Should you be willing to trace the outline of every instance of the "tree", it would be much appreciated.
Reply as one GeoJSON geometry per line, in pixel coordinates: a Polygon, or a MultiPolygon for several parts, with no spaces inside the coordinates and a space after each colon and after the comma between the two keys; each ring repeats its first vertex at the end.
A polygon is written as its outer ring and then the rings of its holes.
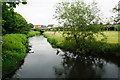
{"type": "Polygon", "coordinates": [[[2,27],[6,30],[4,31],[8,33],[12,32],[12,27],[16,26],[15,25],[15,21],[14,18],[15,20],[14,12],[13,8],[9,10],[8,7],[7,3],[5,1],[2,6],[2,27]]]}
{"type": "Polygon", "coordinates": [[[116,13],[118,12],[117,16],[115,17],[114,21],[116,24],[120,24],[120,2],[119,0],[118,4],[119,5],[113,8],[113,12],[116,13]]]}
{"type": "Polygon", "coordinates": [[[13,29],[15,33],[25,33],[27,29],[28,31],[30,28],[29,24],[27,24],[27,21],[19,14],[15,12],[14,15],[15,13],[15,20],[14,18],[16,25],[14,28],[11,29],[13,29]]]}
{"type": "Polygon", "coordinates": [[[28,24],[30,28],[33,28],[35,26],[31,23],[28,24]]]}
{"type": "Polygon", "coordinates": [[[95,39],[95,35],[93,34],[99,34],[103,35],[102,31],[101,33],[100,30],[100,25],[97,24],[100,24],[99,20],[100,20],[98,12],[99,12],[99,9],[97,7],[95,2],[92,2],[94,3],[88,5],[82,1],[77,1],[75,2],[66,2],[58,3],[56,7],[56,11],[55,12],[56,14],[54,15],[56,19],[57,19],[60,24],[63,24],[64,30],[69,29],[69,31],[63,31],[63,36],[67,38],[66,39],[67,41],[74,40],[75,40],[76,48],[78,48],[78,51],[76,52],[84,53],[85,51],[85,46],[89,45],[88,43],[87,45],[85,41],[89,40],[90,41],[96,40],[95,39]]]}
{"type": "Polygon", "coordinates": [[[22,0],[17,0],[14,2],[2,2],[2,30],[3,34],[10,33],[14,33],[14,31],[17,32],[15,31],[17,26],[16,27],[17,23],[16,20],[16,16],[14,15],[16,15],[14,11],[14,7],[15,9],[17,4],[18,5],[20,3],[24,4],[28,3],[24,0],[24,3],[23,0],[21,1],[22,0]]]}
{"type": "Polygon", "coordinates": [[[118,31],[120,31],[120,25],[115,25],[115,29],[118,31]]]}

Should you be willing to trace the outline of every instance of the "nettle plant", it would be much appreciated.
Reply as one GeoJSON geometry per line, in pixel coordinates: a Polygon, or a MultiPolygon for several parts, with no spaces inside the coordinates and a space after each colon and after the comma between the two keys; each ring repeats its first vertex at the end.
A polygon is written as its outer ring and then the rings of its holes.
{"type": "MultiPolygon", "coordinates": [[[[100,20],[101,20],[99,16],[100,14],[99,15],[100,10],[97,7],[97,3],[94,2],[90,4],[86,4],[85,2],[81,1],[78,1],[74,2],[62,2],[57,4],[56,6],[55,15],[54,15],[55,17],[58,21],[60,25],[64,25],[62,27],[64,28],[63,35],[66,39],[66,40],[71,41],[69,40],[74,40],[77,48],[80,50],[77,50],[84,53],[83,47],[87,44],[86,43],[85,41],[94,41],[96,36],[101,34],[103,36],[105,36],[102,32],[100,28],[100,22],[101,24],[100,20]]],[[[103,40],[102,38],[101,40],[103,40]]]]}

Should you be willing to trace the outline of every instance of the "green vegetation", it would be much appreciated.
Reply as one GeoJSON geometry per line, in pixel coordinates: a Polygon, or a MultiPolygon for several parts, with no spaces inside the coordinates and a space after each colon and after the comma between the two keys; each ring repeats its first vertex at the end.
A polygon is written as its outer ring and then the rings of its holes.
{"type": "Polygon", "coordinates": [[[13,72],[18,68],[19,68],[19,67],[22,62],[22,60],[24,60],[25,55],[26,57],[26,52],[28,49],[27,50],[28,44],[28,39],[26,38],[38,35],[40,35],[40,32],[38,31],[32,31],[31,29],[31,31],[29,30],[35,26],[31,23],[28,24],[27,22],[19,13],[15,12],[14,13],[14,8],[16,8],[16,5],[20,4],[18,3],[26,4],[28,3],[24,0],[20,1],[22,0],[17,0],[14,2],[2,2],[2,35],[3,33],[2,42],[3,40],[2,45],[2,72],[3,78],[6,77],[13,72]]]}
{"type": "MultiPolygon", "coordinates": [[[[71,2],[62,2],[57,4],[55,14],[56,12],[55,17],[61,25],[62,23],[63,25],[63,29],[65,30],[62,35],[63,35],[65,39],[63,43],[68,49],[66,50],[70,50],[69,49],[75,52],[75,54],[76,52],[79,58],[79,53],[83,54],[88,53],[90,52],[92,44],[90,43],[94,43],[95,44],[94,46],[97,45],[99,45],[96,47],[102,46],[102,43],[99,43],[95,41],[97,40],[95,40],[98,35],[103,36],[99,39],[102,41],[105,40],[105,37],[103,33],[100,29],[100,17],[98,16],[99,10],[96,5],[97,3],[94,2],[90,4],[87,4],[83,1],[75,1],[71,2]],[[96,44],[95,43],[96,42],[96,44]]],[[[100,53],[99,51],[98,53],[100,53]]]]}
{"type": "Polygon", "coordinates": [[[119,6],[120,1],[118,1],[118,5],[117,3],[116,7],[113,8],[113,12],[117,14],[113,17],[116,17],[114,18],[114,22],[115,24],[119,24],[120,26],[120,20],[118,14],[119,16],[118,12],[119,14],[120,8],[119,9],[120,4],[119,6]]]}
{"type": "Polygon", "coordinates": [[[2,38],[3,41],[2,46],[2,68],[3,66],[2,71],[3,69],[2,73],[3,77],[4,77],[13,72],[19,67],[22,62],[21,61],[25,59],[23,58],[27,55],[26,52],[28,49],[28,41],[27,37],[30,37],[40,35],[40,32],[36,31],[29,31],[27,35],[23,34],[5,34],[2,38]]]}
{"type": "Polygon", "coordinates": [[[38,31],[32,31],[31,29],[31,31],[27,33],[27,37],[30,37],[40,35],[40,32],[38,31]]]}
{"type": "Polygon", "coordinates": [[[40,29],[42,28],[37,27],[36,30],[37,31],[41,32],[41,34],[47,30],[40,29]]]}
{"type": "MultiPolygon", "coordinates": [[[[27,30],[31,30],[30,29],[33,25],[32,26],[30,22],[29,25],[26,20],[19,14],[16,12],[14,12],[14,8],[17,7],[15,6],[19,4],[19,2],[2,2],[2,34],[5,35],[3,34],[17,33],[27,33],[27,30]]],[[[22,3],[25,4],[27,3],[22,3]]]]}
{"type": "Polygon", "coordinates": [[[27,36],[24,34],[7,34],[1,38],[3,38],[2,50],[3,48],[2,53],[2,71],[3,69],[2,73],[3,77],[8,74],[9,74],[17,69],[21,63],[21,62],[24,58],[26,56],[26,52],[27,48],[26,49],[27,45],[27,36]]]}
{"type": "MultiPolygon", "coordinates": [[[[119,43],[118,38],[118,31],[105,31],[103,32],[106,37],[107,37],[107,43],[119,43]]],[[[59,41],[63,41],[65,39],[62,35],[62,31],[60,32],[56,32],[56,33],[48,31],[44,33],[47,34],[44,36],[48,35],[46,36],[57,39],[59,41]]],[[[97,40],[103,39],[101,37],[103,36],[98,35],[98,37],[96,37],[96,41],[97,40]]]]}
{"type": "Polygon", "coordinates": [[[116,25],[115,27],[117,31],[120,31],[120,25],[116,25]]]}
{"type": "Polygon", "coordinates": [[[37,26],[36,31],[39,31],[42,30],[38,27],[37,26]]]}
{"type": "MultiPolygon", "coordinates": [[[[119,41],[118,43],[118,32],[116,31],[104,31],[104,33],[107,37],[107,43],[103,41],[104,42],[100,41],[101,36],[99,34],[98,37],[95,39],[98,41],[90,41],[89,43],[89,40],[86,40],[84,41],[86,45],[83,46],[83,49],[86,51],[84,52],[83,50],[82,54],[83,53],[95,55],[99,55],[97,54],[104,55],[110,55],[108,56],[112,55],[116,56],[120,56],[120,54],[118,52],[119,48],[118,50],[119,47],[118,46],[119,41]]],[[[74,54],[78,53],[82,53],[78,51],[80,51],[79,49],[81,48],[76,47],[75,40],[66,40],[65,37],[62,36],[62,32],[58,33],[60,32],[56,32],[54,35],[54,32],[52,32],[48,31],[50,32],[46,32],[43,34],[46,38],[47,36],[48,42],[50,42],[53,46],[54,47],[58,47],[66,51],[69,51],[74,53],[74,54]]],[[[80,44],[79,46],[83,45],[81,44],[83,43],[79,43],[80,44]]]]}

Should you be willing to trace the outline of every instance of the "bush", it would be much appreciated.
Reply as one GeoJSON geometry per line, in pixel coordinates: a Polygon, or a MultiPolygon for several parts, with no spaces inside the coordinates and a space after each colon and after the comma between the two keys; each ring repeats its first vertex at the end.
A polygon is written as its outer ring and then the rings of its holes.
{"type": "Polygon", "coordinates": [[[56,45],[58,41],[54,38],[49,38],[47,39],[49,43],[50,42],[52,45],[56,45]]]}
{"type": "Polygon", "coordinates": [[[41,30],[38,26],[36,29],[35,27],[36,31],[40,31],[41,30]]]}
{"type": "Polygon", "coordinates": [[[43,33],[43,35],[46,39],[47,37],[47,35],[43,33]]]}
{"type": "Polygon", "coordinates": [[[3,72],[2,70],[3,78],[6,74],[10,74],[8,73],[12,72],[18,68],[21,63],[21,62],[24,58],[26,56],[26,52],[27,48],[26,50],[27,36],[24,34],[6,34],[6,35],[2,37],[4,42],[3,41],[2,48],[2,62],[3,72]]]}
{"type": "Polygon", "coordinates": [[[39,36],[40,34],[40,32],[38,31],[30,31],[27,35],[27,37],[39,36]]]}
{"type": "Polygon", "coordinates": [[[115,25],[115,29],[118,31],[120,31],[120,25],[115,25]]]}
{"type": "Polygon", "coordinates": [[[116,44],[114,43],[110,43],[112,44],[108,43],[99,41],[86,39],[87,40],[84,40],[80,39],[79,41],[79,45],[76,44],[75,40],[64,40],[66,39],[62,40],[59,40],[58,37],[53,37],[55,38],[50,37],[49,35],[44,33],[44,35],[43,33],[44,37],[47,37],[48,42],[49,42],[54,46],[52,47],[57,47],[63,49],[64,51],[68,51],[75,54],[76,55],[80,53],[81,54],[86,54],[98,56],[99,55],[115,56],[117,56],[115,55],[120,56],[119,52],[118,54],[119,47],[117,43],[116,44]]]}

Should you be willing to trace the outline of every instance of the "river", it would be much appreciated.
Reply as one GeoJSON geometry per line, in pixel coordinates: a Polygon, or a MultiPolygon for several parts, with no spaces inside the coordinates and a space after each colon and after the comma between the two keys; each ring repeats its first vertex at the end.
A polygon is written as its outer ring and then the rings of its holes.
{"type": "Polygon", "coordinates": [[[28,54],[25,58],[23,65],[16,71],[13,77],[22,78],[120,78],[119,76],[120,74],[120,66],[118,66],[118,63],[112,63],[114,62],[104,60],[104,59],[92,57],[93,56],[81,56],[77,61],[76,59],[73,55],[68,52],[63,52],[63,51],[59,49],[57,50],[56,48],[52,48],[52,47],[49,42],[48,43],[46,38],[45,38],[41,35],[42,36],[37,36],[29,38],[29,44],[33,45],[32,46],[31,49],[34,50],[34,53],[26,53],[28,54]],[[59,53],[58,51],[59,50],[59,53]]]}

